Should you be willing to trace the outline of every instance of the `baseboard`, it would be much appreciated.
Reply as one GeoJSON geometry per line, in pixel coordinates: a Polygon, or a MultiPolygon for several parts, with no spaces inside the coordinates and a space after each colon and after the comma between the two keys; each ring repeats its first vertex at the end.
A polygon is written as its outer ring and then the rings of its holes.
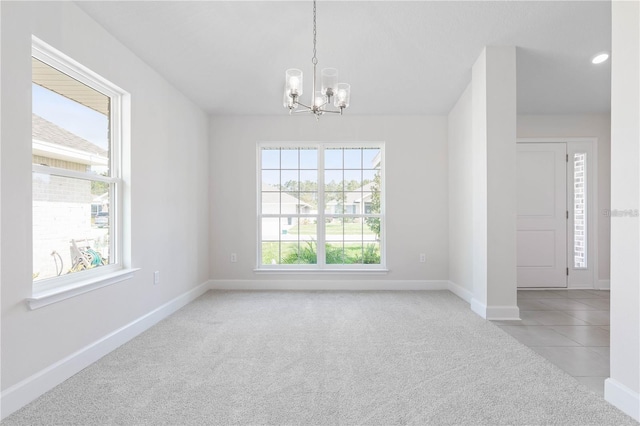
{"type": "Polygon", "coordinates": [[[227,290],[276,290],[299,291],[318,291],[327,290],[334,291],[338,290],[353,291],[382,291],[405,290],[449,290],[448,281],[443,280],[327,280],[293,279],[286,280],[212,280],[210,289],[227,290]]]}
{"type": "Polygon", "coordinates": [[[473,298],[473,293],[467,289],[451,281],[448,281],[448,289],[457,296],[466,302],[471,304],[471,302],[473,298]]]}
{"type": "Polygon", "coordinates": [[[610,290],[610,280],[608,279],[604,280],[602,279],[597,281],[597,289],[600,290],[610,290]]]}
{"type": "Polygon", "coordinates": [[[471,301],[471,310],[483,318],[489,320],[520,320],[519,309],[517,306],[488,306],[474,298],[471,301]]]}
{"type": "Polygon", "coordinates": [[[605,400],[634,419],[640,422],[640,396],[638,392],[635,392],[612,378],[605,379],[605,400]]]}
{"type": "Polygon", "coordinates": [[[159,307],[143,316],[98,340],[9,388],[0,394],[0,420],[8,416],[106,355],[128,341],[140,334],[189,303],[209,290],[211,283],[205,282],[159,307]]]}

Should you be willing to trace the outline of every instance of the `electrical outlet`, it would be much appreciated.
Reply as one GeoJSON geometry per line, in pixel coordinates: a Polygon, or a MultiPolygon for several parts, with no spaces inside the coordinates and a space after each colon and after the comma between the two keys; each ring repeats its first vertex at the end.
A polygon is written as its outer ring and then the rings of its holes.
{"type": "Polygon", "coordinates": [[[237,261],[237,254],[235,253],[231,253],[230,260],[232,263],[236,263],[237,261]]]}
{"type": "Polygon", "coordinates": [[[154,274],[154,285],[155,285],[159,284],[160,280],[160,273],[159,271],[155,271],[154,274]]]}
{"type": "Polygon", "coordinates": [[[426,261],[426,254],[424,253],[420,253],[419,258],[419,262],[421,263],[425,263],[426,261]]]}

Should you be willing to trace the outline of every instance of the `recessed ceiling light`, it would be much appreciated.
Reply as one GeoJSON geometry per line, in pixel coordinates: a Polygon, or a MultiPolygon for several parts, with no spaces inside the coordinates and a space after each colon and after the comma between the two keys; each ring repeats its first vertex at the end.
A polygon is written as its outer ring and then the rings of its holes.
{"type": "Polygon", "coordinates": [[[591,61],[592,61],[593,64],[599,64],[604,62],[609,58],[609,54],[607,52],[603,52],[594,56],[591,61]]]}

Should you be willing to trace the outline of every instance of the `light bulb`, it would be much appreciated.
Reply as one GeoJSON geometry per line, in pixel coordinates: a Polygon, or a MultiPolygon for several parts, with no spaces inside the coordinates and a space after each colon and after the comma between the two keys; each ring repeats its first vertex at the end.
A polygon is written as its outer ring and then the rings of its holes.
{"type": "Polygon", "coordinates": [[[326,100],[325,96],[322,95],[321,91],[316,91],[314,101],[314,106],[319,107],[323,106],[326,102],[326,100]]]}
{"type": "Polygon", "coordinates": [[[298,90],[300,81],[299,82],[299,78],[295,76],[291,76],[293,77],[290,77],[289,83],[292,90],[298,90]]]}
{"type": "Polygon", "coordinates": [[[346,91],[344,90],[339,90],[337,94],[337,96],[338,100],[342,102],[343,101],[346,99],[346,91]]]}

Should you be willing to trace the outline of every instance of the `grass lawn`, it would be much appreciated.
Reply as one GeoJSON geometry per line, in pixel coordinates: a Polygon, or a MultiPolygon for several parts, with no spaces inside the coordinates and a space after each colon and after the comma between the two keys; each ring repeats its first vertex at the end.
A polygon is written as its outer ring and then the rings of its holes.
{"type": "MultiPolygon", "coordinates": [[[[380,263],[380,251],[379,244],[366,243],[364,248],[358,244],[345,244],[343,249],[342,243],[328,243],[326,247],[327,257],[327,264],[362,264],[364,258],[364,263],[380,263]]],[[[279,254],[279,246],[278,242],[262,242],[262,264],[271,264],[274,259],[276,264],[282,263],[279,254]]],[[[297,243],[281,243],[282,259],[293,253],[297,252],[297,243]]],[[[309,256],[309,246],[304,242],[301,246],[302,251],[306,251],[309,256]]],[[[298,263],[312,263],[305,261],[308,257],[304,255],[298,259],[298,263]]],[[[315,244],[313,247],[313,257],[315,257],[315,244]]]]}

